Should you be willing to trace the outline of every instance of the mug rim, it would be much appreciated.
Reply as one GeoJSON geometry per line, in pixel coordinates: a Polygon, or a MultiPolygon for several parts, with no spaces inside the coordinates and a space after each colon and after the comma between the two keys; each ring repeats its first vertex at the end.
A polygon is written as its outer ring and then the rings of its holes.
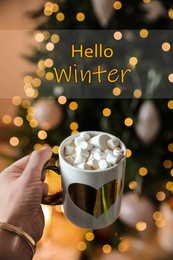
{"type": "Polygon", "coordinates": [[[81,172],[81,170],[84,172],[91,173],[106,172],[114,168],[118,167],[119,164],[126,159],[126,147],[124,143],[116,136],[108,133],[107,132],[87,130],[88,131],[82,131],[71,135],[64,139],[61,143],[59,149],[59,156],[68,167],[72,167],[71,168],[81,172]],[[66,161],[63,154],[62,153],[64,147],[66,142],[70,139],[74,140],[73,139],[80,135],[80,133],[85,133],[98,135],[96,134],[105,134],[111,137],[116,137],[120,142],[122,150],[123,148],[124,154],[120,161],[116,164],[112,166],[105,169],[99,169],[93,170],[81,169],[75,166],[72,165],[66,161]]]}

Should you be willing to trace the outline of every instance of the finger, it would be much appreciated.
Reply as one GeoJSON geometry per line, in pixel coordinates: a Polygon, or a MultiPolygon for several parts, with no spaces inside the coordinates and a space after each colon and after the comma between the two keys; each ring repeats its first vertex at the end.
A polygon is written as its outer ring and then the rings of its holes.
{"type": "Polygon", "coordinates": [[[28,180],[28,177],[34,181],[37,180],[41,180],[41,178],[42,170],[46,162],[50,159],[52,154],[52,150],[51,147],[47,146],[43,148],[35,151],[32,153],[30,157],[27,165],[22,175],[23,178],[27,177],[28,180]]]}
{"type": "Polygon", "coordinates": [[[28,163],[29,159],[30,156],[28,155],[20,159],[8,167],[6,170],[12,172],[10,171],[15,172],[20,172],[22,173],[28,163]]]}

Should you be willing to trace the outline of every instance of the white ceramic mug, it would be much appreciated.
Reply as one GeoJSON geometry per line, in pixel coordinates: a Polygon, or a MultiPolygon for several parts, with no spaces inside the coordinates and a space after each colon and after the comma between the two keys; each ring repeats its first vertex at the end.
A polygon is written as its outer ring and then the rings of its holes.
{"type": "MultiPolygon", "coordinates": [[[[78,226],[89,229],[96,229],[103,228],[113,223],[118,217],[120,209],[124,185],[126,161],[126,147],[120,139],[120,148],[124,151],[124,155],[120,161],[115,165],[103,170],[86,170],[80,169],[68,163],[65,159],[64,151],[65,147],[71,143],[73,139],[77,137],[79,133],[67,137],[61,144],[59,150],[59,157],[60,173],[57,167],[50,163],[43,169],[50,169],[61,175],[62,181],[62,191],[53,195],[49,195],[42,200],[43,204],[52,205],[57,205],[62,204],[63,206],[65,216],[73,223],[78,226]]],[[[86,131],[91,137],[100,134],[105,134],[114,139],[114,136],[107,133],[92,131],[86,131]]]]}

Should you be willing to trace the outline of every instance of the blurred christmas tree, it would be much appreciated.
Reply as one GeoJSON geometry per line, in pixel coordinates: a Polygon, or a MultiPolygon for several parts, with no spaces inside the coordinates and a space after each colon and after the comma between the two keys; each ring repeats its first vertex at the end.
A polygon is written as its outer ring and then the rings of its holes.
{"type": "MultiPolygon", "coordinates": [[[[170,213],[173,226],[173,212],[170,204],[166,201],[171,197],[173,190],[173,164],[172,160],[173,146],[173,99],[154,98],[160,87],[170,87],[173,81],[171,77],[172,65],[170,49],[172,43],[165,40],[164,30],[173,29],[173,6],[172,1],[142,0],[117,1],[111,0],[93,0],[89,1],[81,0],[58,0],[60,1],[45,2],[42,9],[32,14],[32,18],[44,17],[43,22],[34,33],[36,43],[33,49],[33,56],[28,58],[37,65],[35,75],[26,75],[24,81],[26,94],[30,99],[21,101],[18,121],[23,123],[19,128],[13,129],[12,145],[18,144],[22,155],[47,144],[51,145],[55,158],[58,153],[58,146],[63,139],[72,133],[88,130],[101,130],[118,136],[125,144],[127,148],[127,165],[125,185],[125,192],[120,219],[113,225],[107,229],[94,231],[95,239],[87,239],[87,248],[81,256],[89,259],[94,258],[94,251],[97,247],[100,254],[105,254],[100,259],[138,259],[139,255],[142,259],[165,259],[171,257],[172,249],[160,241],[165,253],[159,251],[157,243],[150,246],[144,258],[143,254],[146,249],[146,241],[155,234],[154,230],[163,226],[163,218],[164,212],[159,211],[159,205],[163,205],[164,201],[170,205],[170,213]],[[138,72],[129,80],[133,88],[125,97],[123,88],[113,85],[111,98],[87,98],[80,94],[79,98],[75,98],[75,93],[71,99],[69,91],[65,83],[58,84],[53,73],[53,66],[65,65],[64,55],[70,56],[65,42],[63,42],[64,50],[58,45],[61,40],[61,33],[65,33],[68,40],[68,30],[85,30],[90,31],[90,41],[95,41],[95,30],[108,31],[112,30],[117,33],[114,37],[120,50],[122,44],[134,45],[137,37],[133,31],[137,29],[142,38],[146,38],[151,29],[163,30],[156,33],[157,40],[166,44],[161,48],[155,49],[154,55],[161,57],[164,55],[164,61],[159,64],[153,60],[148,50],[143,52],[138,48],[135,53],[139,66],[138,72]],[[135,239],[140,239],[142,246],[137,246],[135,239]],[[121,40],[121,35],[127,35],[126,39],[121,40]],[[129,95],[134,98],[125,98],[129,95]],[[147,62],[143,62],[144,56],[147,62]],[[158,254],[153,253],[157,249],[158,254]],[[113,250],[117,247],[119,251],[113,250]]],[[[127,50],[127,57],[129,61],[131,50],[127,50]]],[[[136,65],[133,60],[130,64],[131,68],[136,65]]],[[[87,43],[85,37],[78,40],[87,43]]],[[[161,237],[166,239],[167,233],[163,233],[161,237]]],[[[173,233],[170,237],[170,245],[173,241],[173,233]]],[[[121,57],[116,61],[121,65],[121,57]]],[[[80,59],[76,59],[74,63],[78,64],[80,59]]],[[[90,62],[90,67],[97,65],[90,62]]],[[[88,66],[86,59],[85,64],[80,66],[88,66]]]]}

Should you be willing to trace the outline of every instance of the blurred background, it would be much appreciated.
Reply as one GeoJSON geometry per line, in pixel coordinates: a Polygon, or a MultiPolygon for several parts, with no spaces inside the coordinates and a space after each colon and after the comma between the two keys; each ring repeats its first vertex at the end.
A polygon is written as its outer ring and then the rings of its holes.
{"type": "MultiPolygon", "coordinates": [[[[17,159],[48,144],[52,147],[53,155],[57,159],[59,146],[62,140],[69,135],[79,131],[92,130],[101,130],[118,136],[125,144],[127,148],[127,164],[124,195],[119,219],[112,225],[104,229],[96,230],[87,230],[79,228],[70,223],[64,216],[61,207],[53,207],[43,206],[46,223],[44,234],[38,246],[34,260],[86,259],[101,260],[134,260],[138,259],[159,260],[172,259],[173,255],[173,144],[173,96],[165,98],[154,98],[160,88],[172,88],[173,78],[172,39],[166,40],[166,30],[172,31],[173,25],[173,2],[161,0],[89,0],[56,0],[52,1],[14,0],[0,0],[0,32],[1,36],[0,47],[0,79],[1,84],[0,107],[0,171],[17,159]],[[160,62],[156,62],[145,52],[138,47],[132,57],[128,48],[126,65],[135,70],[134,76],[131,80],[131,98],[124,98],[125,90],[121,84],[115,84],[111,90],[111,98],[70,98],[65,84],[58,85],[52,71],[53,66],[64,63],[59,46],[60,39],[59,34],[62,30],[87,30],[91,32],[91,38],[95,39],[94,30],[114,30],[114,41],[120,44],[124,42],[125,34],[127,46],[134,46],[138,37],[145,40],[150,37],[151,32],[156,32],[156,38],[161,40],[157,49],[153,48],[153,52],[164,59],[160,62]],[[143,56],[147,59],[144,65],[143,56]],[[138,36],[132,32],[136,31],[138,36]]],[[[54,194],[57,180],[52,178],[50,188],[54,194]]]]}

